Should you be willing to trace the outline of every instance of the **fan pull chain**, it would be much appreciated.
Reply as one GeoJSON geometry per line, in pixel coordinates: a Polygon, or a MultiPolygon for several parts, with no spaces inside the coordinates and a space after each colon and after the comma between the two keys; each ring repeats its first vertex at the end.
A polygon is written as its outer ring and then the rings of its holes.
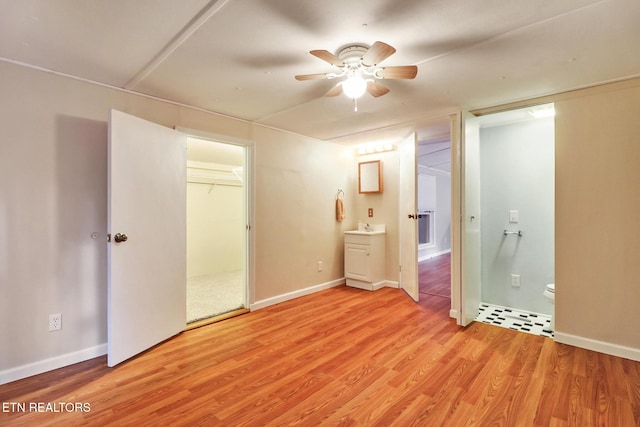
{"type": "Polygon", "coordinates": [[[358,111],[358,107],[357,104],[358,106],[357,98],[353,98],[354,104],[354,112],[357,112],[358,111]]]}

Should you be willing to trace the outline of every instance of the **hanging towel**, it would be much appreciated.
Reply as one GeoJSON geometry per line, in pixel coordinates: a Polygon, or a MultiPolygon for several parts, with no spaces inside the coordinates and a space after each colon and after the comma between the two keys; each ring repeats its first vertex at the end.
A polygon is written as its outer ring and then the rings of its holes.
{"type": "Polygon", "coordinates": [[[345,218],[344,206],[343,201],[339,196],[337,199],[336,197],[336,219],[338,222],[342,222],[345,218]]]}

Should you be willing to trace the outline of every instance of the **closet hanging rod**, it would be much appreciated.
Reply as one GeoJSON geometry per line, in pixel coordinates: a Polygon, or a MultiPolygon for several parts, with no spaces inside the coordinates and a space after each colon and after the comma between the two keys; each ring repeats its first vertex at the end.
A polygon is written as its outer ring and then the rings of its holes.
{"type": "Polygon", "coordinates": [[[187,181],[188,184],[196,184],[214,186],[222,186],[239,187],[243,187],[243,185],[239,183],[237,184],[216,183],[199,182],[195,181],[194,181],[187,181]]]}

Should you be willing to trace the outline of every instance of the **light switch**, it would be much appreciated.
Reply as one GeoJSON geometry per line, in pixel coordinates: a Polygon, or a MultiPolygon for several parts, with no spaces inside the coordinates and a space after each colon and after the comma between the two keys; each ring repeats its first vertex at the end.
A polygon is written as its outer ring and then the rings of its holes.
{"type": "Polygon", "coordinates": [[[512,223],[518,223],[519,219],[519,211],[517,210],[510,210],[509,213],[509,222],[512,223]]]}
{"type": "Polygon", "coordinates": [[[521,282],[520,281],[520,275],[512,274],[511,277],[511,286],[514,287],[520,287],[521,282]]]}

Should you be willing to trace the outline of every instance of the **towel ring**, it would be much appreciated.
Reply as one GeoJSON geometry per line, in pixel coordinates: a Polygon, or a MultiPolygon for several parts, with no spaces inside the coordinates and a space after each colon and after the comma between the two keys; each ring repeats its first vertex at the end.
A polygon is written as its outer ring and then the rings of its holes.
{"type": "Polygon", "coordinates": [[[338,189],[336,196],[336,199],[338,199],[342,197],[343,199],[344,197],[344,193],[342,189],[338,189]]]}

